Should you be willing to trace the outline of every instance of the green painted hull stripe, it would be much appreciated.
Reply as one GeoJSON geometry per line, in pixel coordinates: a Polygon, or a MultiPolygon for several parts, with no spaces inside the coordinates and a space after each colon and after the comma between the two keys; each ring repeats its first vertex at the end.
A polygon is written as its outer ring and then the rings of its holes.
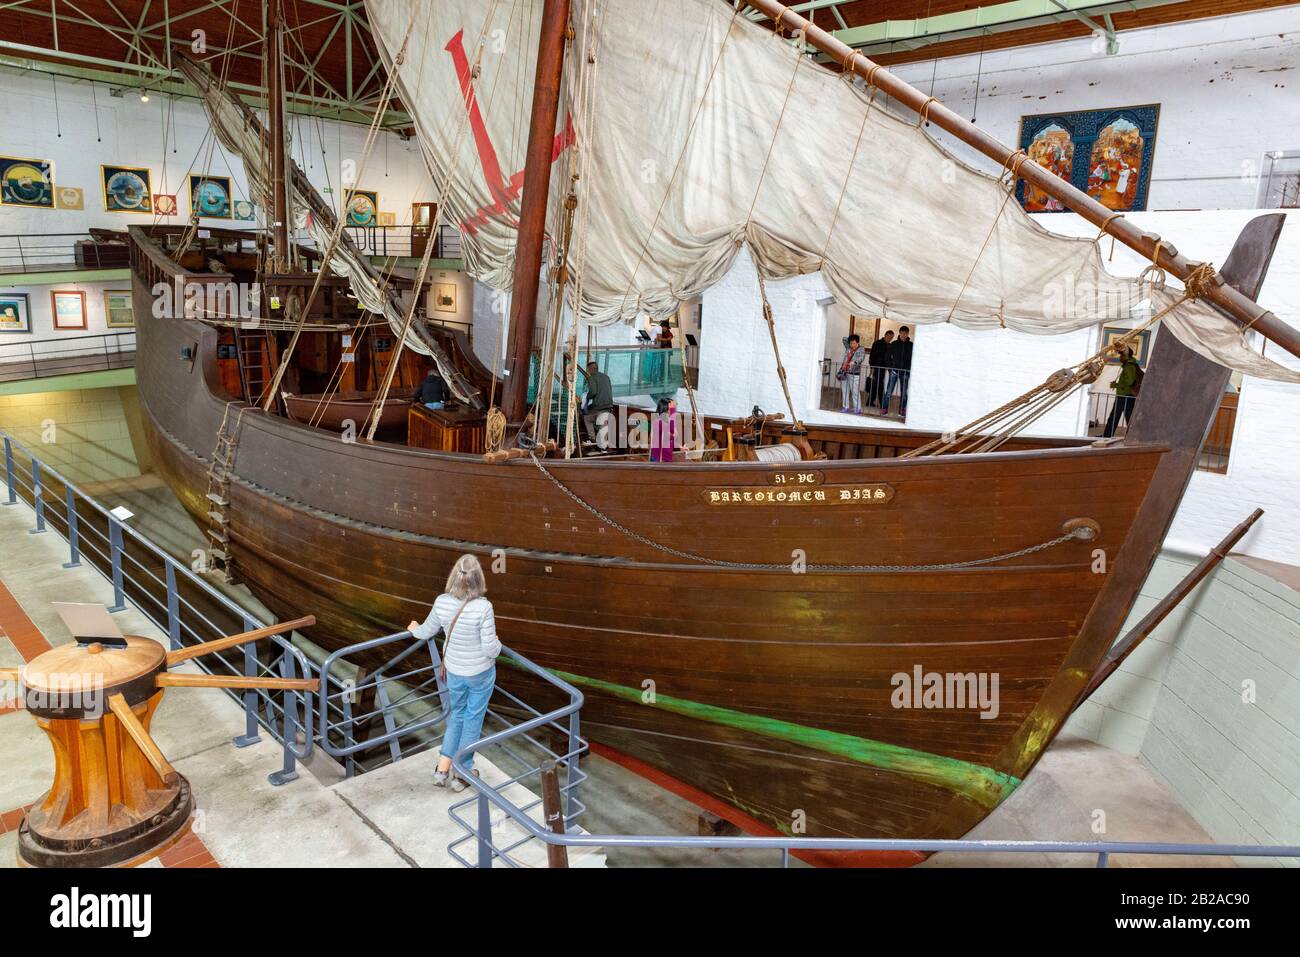
{"type": "Polygon", "coordinates": [[[806,747],[896,773],[959,793],[989,808],[995,807],[1021,783],[1019,778],[976,764],[901,746],[656,693],[653,703],[645,702],[639,689],[552,669],[552,674],[573,684],[594,689],[621,699],[716,724],[739,729],[806,747]]]}

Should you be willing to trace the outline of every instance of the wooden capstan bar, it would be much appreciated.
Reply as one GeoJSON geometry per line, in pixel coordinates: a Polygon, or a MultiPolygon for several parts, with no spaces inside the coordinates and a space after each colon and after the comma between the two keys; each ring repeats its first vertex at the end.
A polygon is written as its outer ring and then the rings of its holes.
{"type": "Polygon", "coordinates": [[[37,867],[92,867],[133,866],[150,859],[184,836],[190,825],[195,800],[187,780],[173,768],[151,736],[150,725],[167,687],[255,688],[318,691],[320,680],[171,673],[168,668],[190,659],[315,624],[315,618],[309,616],[169,652],[157,641],[128,635],[123,644],[82,640],[50,649],[19,670],[0,669],[0,679],[21,681],[25,706],[50,739],[55,759],[54,779],[48,792],[31,808],[19,828],[18,864],[37,867]]]}

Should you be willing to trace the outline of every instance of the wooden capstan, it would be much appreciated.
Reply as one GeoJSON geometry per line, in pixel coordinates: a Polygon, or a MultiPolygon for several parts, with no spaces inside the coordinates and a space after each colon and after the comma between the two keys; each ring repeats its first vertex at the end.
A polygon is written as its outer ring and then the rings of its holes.
{"type": "Polygon", "coordinates": [[[262,688],[319,691],[319,680],[170,673],[168,667],[189,659],[314,624],[311,616],[168,652],[157,641],[128,635],[123,644],[81,640],[52,649],[20,669],[0,669],[0,680],[20,681],[26,708],[49,737],[56,758],[52,788],[29,810],[19,829],[18,860],[20,866],[51,867],[135,866],[159,854],[189,831],[194,801],[188,781],[172,767],[150,735],[150,724],[167,687],[262,688]]]}

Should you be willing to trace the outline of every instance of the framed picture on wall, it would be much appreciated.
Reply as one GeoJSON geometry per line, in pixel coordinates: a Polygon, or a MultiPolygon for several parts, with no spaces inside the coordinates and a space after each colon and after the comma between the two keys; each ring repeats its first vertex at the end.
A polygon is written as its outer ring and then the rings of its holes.
{"type": "Polygon", "coordinates": [[[56,190],[59,209],[84,210],[84,191],[81,187],[63,186],[58,186],[56,190]]]}
{"type": "Polygon", "coordinates": [[[0,292],[0,333],[30,333],[31,329],[28,294],[5,292],[0,292]]]}
{"type": "Polygon", "coordinates": [[[149,170],[145,168],[135,168],[110,165],[101,165],[101,171],[105,210],[110,212],[151,213],[153,209],[149,170]]]}
{"type": "Polygon", "coordinates": [[[0,157],[0,205],[54,209],[54,199],[51,161],[46,160],[0,157]]]}
{"type": "Polygon", "coordinates": [[[456,286],[452,283],[434,283],[434,305],[436,311],[451,313],[456,313],[456,286]]]}
{"type": "Polygon", "coordinates": [[[135,326],[134,318],[132,292],[128,290],[104,290],[106,324],[108,328],[131,328],[135,326]]]}
{"type": "Polygon", "coordinates": [[[232,215],[231,190],[230,178],[203,174],[189,174],[189,183],[191,206],[191,211],[197,211],[200,218],[230,219],[232,215]]]}
{"type": "MultiPolygon", "coordinates": [[[[1020,127],[1020,147],[1033,160],[1114,211],[1146,210],[1160,109],[1159,103],[1139,106],[1022,116],[1020,127]]],[[[1064,205],[1021,179],[1017,185],[1017,198],[1028,212],[1064,212],[1064,205]]]]}
{"type": "Polygon", "coordinates": [[[378,211],[377,192],[368,190],[346,189],[344,205],[348,226],[369,227],[378,224],[378,211]]]}
{"type": "Polygon", "coordinates": [[[83,330],[87,328],[85,301],[85,293],[81,291],[51,291],[53,326],[55,330],[83,330]]]}
{"type": "Polygon", "coordinates": [[[154,194],[153,199],[156,213],[161,216],[171,216],[176,214],[178,210],[176,196],[173,194],[154,194]]]}
{"type": "MultiPolygon", "coordinates": [[[[1132,344],[1134,355],[1139,364],[1145,367],[1149,355],[1151,330],[1145,330],[1138,334],[1137,341],[1132,344]]],[[[1133,330],[1115,327],[1104,327],[1102,333],[1102,348],[1108,346],[1115,340],[1131,332],[1133,330]]],[[[1120,358],[1112,357],[1107,360],[1107,365],[1122,365],[1120,358]]]]}
{"type": "Polygon", "coordinates": [[[233,216],[236,221],[255,221],[255,206],[251,201],[245,200],[235,200],[233,204],[233,216]]]}

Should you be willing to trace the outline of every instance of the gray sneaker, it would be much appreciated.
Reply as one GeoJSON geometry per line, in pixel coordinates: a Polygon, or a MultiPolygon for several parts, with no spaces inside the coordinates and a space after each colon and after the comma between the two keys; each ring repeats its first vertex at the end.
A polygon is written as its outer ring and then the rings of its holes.
{"type": "MultiPolygon", "coordinates": [[[[455,793],[459,793],[466,789],[468,785],[466,781],[457,775],[452,781],[450,785],[450,790],[455,793]]],[[[479,772],[473,769],[470,773],[475,777],[479,777],[479,772]]]]}
{"type": "Polygon", "coordinates": [[[446,788],[448,785],[449,774],[445,771],[440,771],[436,770],[433,779],[433,786],[436,788],[446,788]]]}

